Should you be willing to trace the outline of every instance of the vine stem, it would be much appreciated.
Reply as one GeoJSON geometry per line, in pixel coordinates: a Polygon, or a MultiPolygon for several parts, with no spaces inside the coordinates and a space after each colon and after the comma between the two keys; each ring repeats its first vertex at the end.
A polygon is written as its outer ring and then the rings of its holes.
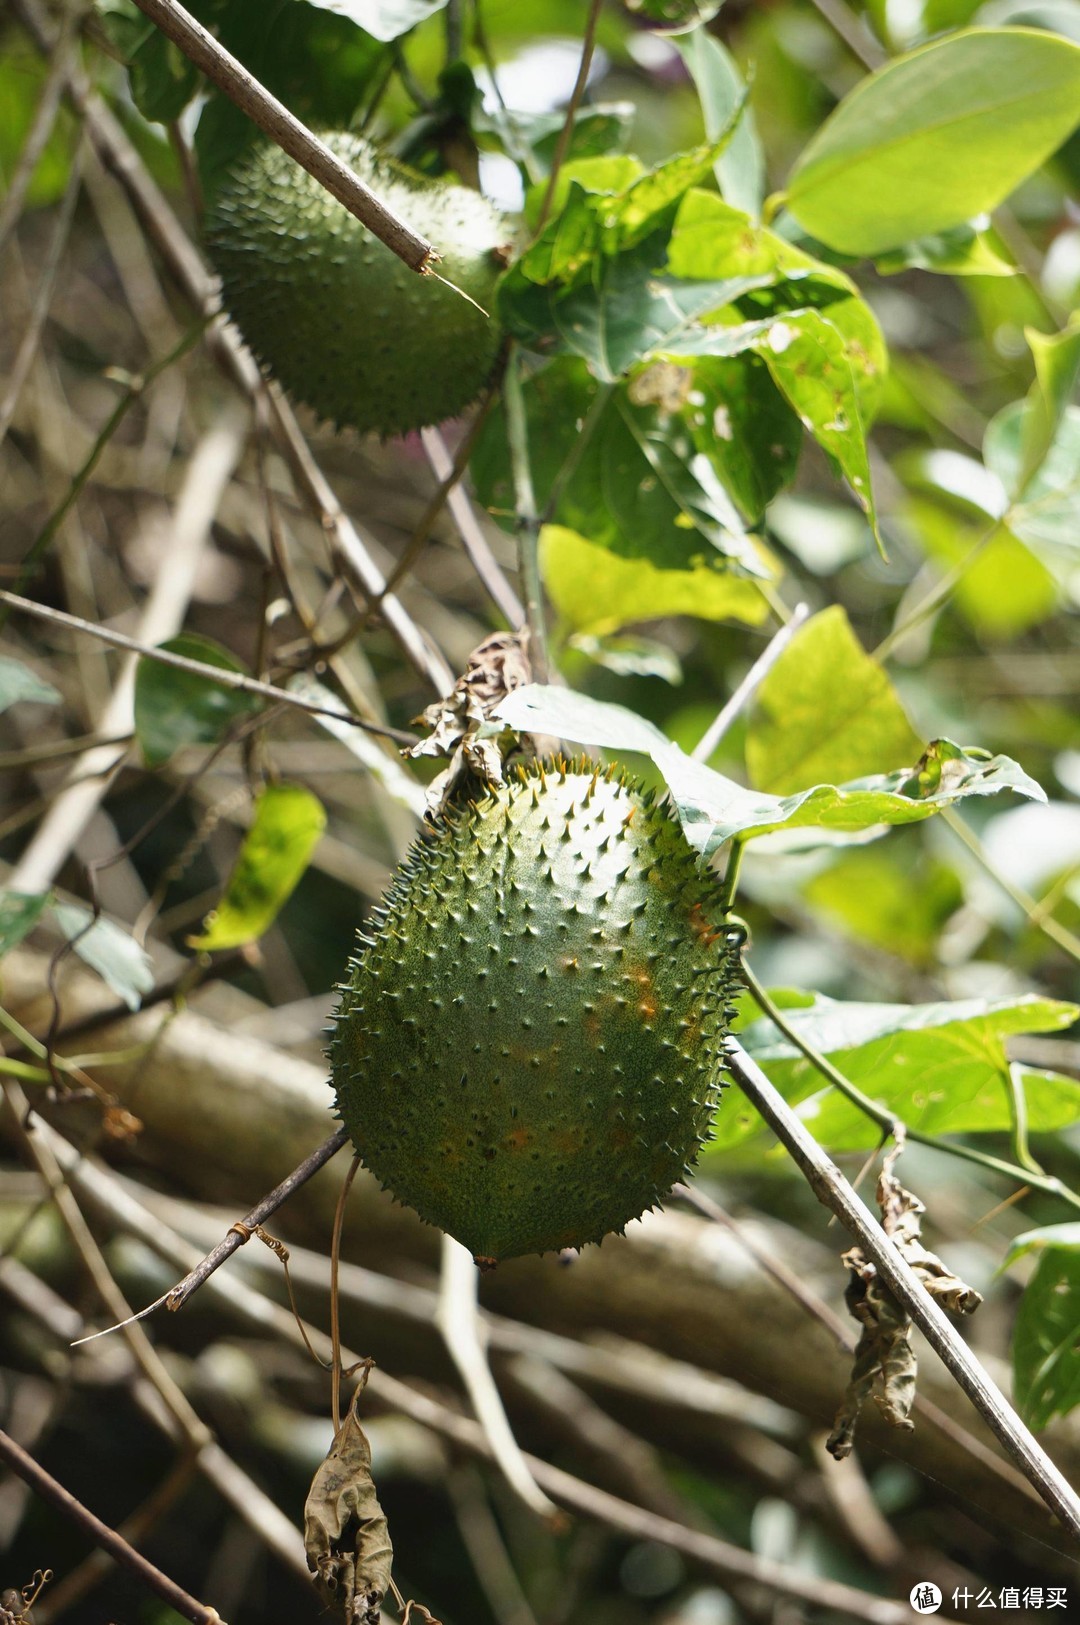
{"type": "Polygon", "coordinates": [[[538,237],[546,223],[553,201],[560,170],[569,150],[575,119],[587,86],[594,51],[596,31],[603,0],[592,0],[586,23],[578,72],[568,105],[565,120],[559,135],[546,188],[537,221],[536,232],[538,237]]]}
{"type": "Polygon", "coordinates": [[[516,515],[516,530],[519,574],[529,634],[529,656],[535,682],[544,683],[548,679],[549,662],[539,562],[539,537],[540,527],[529,455],[528,432],[518,354],[511,352],[504,380],[504,399],[507,437],[512,469],[516,515]]]}
{"type": "Polygon", "coordinates": [[[1041,1189],[1080,1210],[1080,1198],[1059,1180],[1034,1169],[1012,1163],[968,1146],[943,1140],[907,1126],[896,1115],[867,1096],[824,1055],[808,1042],[788,1020],[770,997],[744,958],[742,962],[741,973],[755,1001],[769,1020],[803,1055],[820,1074],[888,1135],[893,1135],[901,1125],[907,1139],[963,1159],[1015,1180],[1021,1184],[1041,1189]]]}
{"type": "MultiPolygon", "coordinates": [[[[143,657],[202,678],[222,687],[250,694],[318,716],[330,716],[340,720],[341,712],[307,699],[300,695],[227,668],[214,667],[198,660],[140,642],[127,636],[0,588],[0,604],[27,613],[52,624],[93,637],[114,647],[133,652],[143,657]]],[[[359,728],[402,744],[416,744],[417,735],[354,716],[348,720],[359,728]]]]}
{"type": "Polygon", "coordinates": [[[131,1571],[161,1599],[194,1625],[223,1625],[216,1610],[198,1601],[135,1549],[116,1531],[101,1520],[47,1472],[5,1432],[0,1431],[0,1459],[39,1496],[50,1503],[80,1527],[93,1543],[131,1571]]]}
{"type": "Polygon", "coordinates": [[[772,1129],[803,1174],[818,1200],[838,1218],[874,1263],[884,1283],[926,1339],[1043,1499],[1074,1537],[1080,1538],[1080,1499],[993,1382],[865,1204],[764,1073],[733,1036],[726,1043],[728,1067],[749,1100],[772,1129]]]}
{"type": "Polygon", "coordinates": [[[440,257],[436,248],[390,210],[337,156],[253,76],[230,52],[175,0],[135,0],[141,11],[232,101],[279,146],[321,184],[413,271],[423,275],[440,257]]]}

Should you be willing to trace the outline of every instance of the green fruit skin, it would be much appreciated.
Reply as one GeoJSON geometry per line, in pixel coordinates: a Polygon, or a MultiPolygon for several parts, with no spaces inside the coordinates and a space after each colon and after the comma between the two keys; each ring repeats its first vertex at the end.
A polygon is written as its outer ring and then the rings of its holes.
{"type": "Polygon", "coordinates": [[[363,138],[332,133],[323,140],[390,209],[435,245],[441,254],[437,273],[467,293],[474,304],[433,276],[414,273],[313,178],[275,145],[262,147],[246,157],[221,188],[206,219],[206,241],[222,283],[224,305],[259,361],[292,395],[338,425],[396,435],[455,416],[480,393],[492,373],[503,335],[493,314],[495,288],[514,229],[492,204],[468,188],[427,179],[380,155],[363,138]]]}
{"type": "Polygon", "coordinates": [[[725,931],[717,878],[701,865],[678,826],[637,786],[580,764],[533,765],[482,799],[441,816],[405,859],[343,984],[329,1051],[339,1113],[367,1167],[403,1202],[462,1242],[481,1263],[597,1241],[654,1205],[688,1171],[708,1133],[719,1091],[736,957],[725,931]]]}

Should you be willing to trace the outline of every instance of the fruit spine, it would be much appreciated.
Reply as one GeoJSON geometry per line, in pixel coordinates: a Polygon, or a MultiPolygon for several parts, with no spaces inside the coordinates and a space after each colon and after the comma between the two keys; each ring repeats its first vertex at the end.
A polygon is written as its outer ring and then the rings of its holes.
{"type": "Polygon", "coordinates": [[[429,425],[459,412],[479,394],[493,371],[502,336],[493,314],[495,283],[507,260],[512,229],[496,207],[470,189],[423,177],[384,156],[358,135],[328,134],[324,141],[386,204],[439,248],[438,275],[416,275],[298,164],[274,145],[262,146],[244,158],[222,186],[208,213],[205,239],[222,281],[224,305],[259,361],[294,396],[337,425],[394,434],[429,425]]]}
{"type": "Polygon", "coordinates": [[[583,763],[533,764],[469,805],[446,811],[418,840],[393,882],[343,984],[330,1049],[339,1112],[366,1164],[398,1198],[463,1242],[482,1263],[600,1240],[657,1202],[689,1169],[706,1137],[717,1098],[737,960],[725,929],[717,879],[700,862],[678,827],[635,782],[583,763]]]}

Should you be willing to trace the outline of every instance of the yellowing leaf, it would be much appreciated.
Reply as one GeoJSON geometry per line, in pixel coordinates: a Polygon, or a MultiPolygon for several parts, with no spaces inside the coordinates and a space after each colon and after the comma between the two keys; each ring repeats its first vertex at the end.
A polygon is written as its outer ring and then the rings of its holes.
{"type": "Polygon", "coordinates": [[[326,816],[321,803],[305,788],[295,785],[272,785],[263,790],[256,803],[254,819],[244,841],[220,904],[208,917],[202,934],[188,939],[191,947],[202,950],[217,950],[235,947],[259,939],[270,927],[303,874],[325,826],[326,816]]]}

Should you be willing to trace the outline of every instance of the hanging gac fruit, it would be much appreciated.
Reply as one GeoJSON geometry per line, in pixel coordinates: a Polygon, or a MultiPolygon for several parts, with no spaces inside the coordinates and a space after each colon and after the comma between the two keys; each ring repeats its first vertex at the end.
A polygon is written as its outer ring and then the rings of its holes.
{"type": "Polygon", "coordinates": [[[219,189],[206,219],[206,241],[221,279],[224,305],[258,360],[294,397],[337,425],[392,435],[426,426],[459,413],[480,394],[493,371],[503,335],[493,313],[495,284],[508,259],[514,226],[489,201],[470,189],[420,175],[384,155],[358,135],[325,135],[324,141],[386,205],[439,249],[438,276],[414,273],[305,170],[275,145],[262,146],[244,157],[219,189]]]}
{"type": "Polygon", "coordinates": [[[718,1096],[736,967],[716,877],[702,865],[677,824],[637,783],[586,763],[533,763],[469,803],[444,809],[413,846],[351,963],[336,1015],[330,1051],[338,1111],[366,1165],[400,1200],[468,1246],[480,1264],[598,1241],[656,1203],[686,1174],[706,1138],[718,1096]]]}

